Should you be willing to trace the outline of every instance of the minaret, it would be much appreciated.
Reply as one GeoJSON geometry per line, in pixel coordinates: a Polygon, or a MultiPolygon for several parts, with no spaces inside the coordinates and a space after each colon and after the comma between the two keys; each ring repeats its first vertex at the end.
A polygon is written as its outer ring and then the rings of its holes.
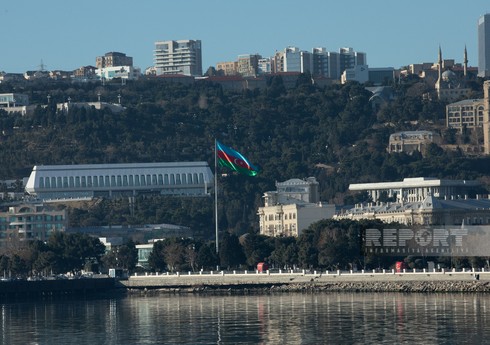
{"type": "Polygon", "coordinates": [[[439,45],[438,60],[438,64],[437,69],[438,67],[438,78],[435,84],[435,89],[437,94],[437,98],[440,99],[441,99],[441,94],[442,74],[442,63],[443,65],[442,57],[442,53],[441,48],[439,45]]]}
{"type": "Polygon", "coordinates": [[[439,45],[438,60],[438,79],[441,80],[442,74],[443,65],[442,54],[441,48],[439,45]]]}
{"type": "Polygon", "coordinates": [[[468,63],[467,54],[467,49],[465,44],[464,53],[464,76],[466,80],[467,74],[467,67],[468,63]]]}
{"type": "Polygon", "coordinates": [[[483,125],[483,129],[484,149],[484,153],[489,156],[490,152],[490,80],[486,80],[483,85],[484,97],[484,102],[483,125]]]}

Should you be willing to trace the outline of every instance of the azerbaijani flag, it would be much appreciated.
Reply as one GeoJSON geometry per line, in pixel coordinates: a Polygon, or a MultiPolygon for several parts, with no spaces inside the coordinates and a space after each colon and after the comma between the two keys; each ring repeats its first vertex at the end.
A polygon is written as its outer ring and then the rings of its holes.
{"type": "Polygon", "coordinates": [[[227,167],[242,174],[250,176],[256,176],[260,170],[257,166],[252,165],[242,154],[216,141],[216,151],[218,162],[220,166],[227,167]]]}

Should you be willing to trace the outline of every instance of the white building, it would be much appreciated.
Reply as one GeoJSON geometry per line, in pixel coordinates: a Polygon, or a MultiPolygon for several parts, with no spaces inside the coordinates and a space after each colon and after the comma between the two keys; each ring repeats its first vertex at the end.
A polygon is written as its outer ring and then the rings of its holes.
{"type": "Polygon", "coordinates": [[[43,200],[76,199],[90,199],[96,197],[108,197],[131,196],[143,193],[149,193],[167,195],[208,196],[213,183],[213,175],[207,162],[177,162],[173,163],[132,163],[110,164],[60,165],[34,166],[25,188],[26,192],[43,200]]]}
{"type": "Polygon", "coordinates": [[[171,40],[169,41],[161,41],[155,42],[154,60],[156,71],[156,75],[171,74],[181,74],[189,76],[202,76],[202,61],[201,40],[179,40],[175,41],[171,40]]]}
{"type": "Polygon", "coordinates": [[[362,84],[368,81],[369,81],[369,69],[367,65],[357,65],[353,67],[345,69],[342,74],[341,77],[341,83],[344,84],[348,82],[349,81],[356,81],[362,84]]]}
{"type": "Polygon", "coordinates": [[[28,95],[17,93],[2,93],[4,94],[0,94],[0,109],[3,108],[25,106],[29,105],[29,99],[28,95]]]}
{"type": "Polygon", "coordinates": [[[296,47],[288,47],[281,51],[277,52],[274,57],[274,73],[285,72],[295,72],[304,73],[312,71],[311,60],[311,53],[301,50],[296,47]]]}
{"type": "Polygon", "coordinates": [[[424,177],[417,177],[415,178],[406,178],[402,181],[398,182],[362,183],[349,185],[349,191],[366,192],[370,195],[372,201],[375,203],[379,201],[381,196],[383,195],[389,198],[395,198],[398,203],[411,202],[422,202],[427,196],[432,196],[443,199],[458,198],[464,198],[470,194],[473,194],[481,184],[477,181],[455,180],[446,180],[424,177]]]}
{"type": "Polygon", "coordinates": [[[104,80],[111,80],[116,78],[120,79],[129,80],[138,80],[141,74],[141,70],[132,66],[115,66],[113,67],[105,67],[96,69],[95,73],[98,78],[104,80]]]}
{"type": "Polygon", "coordinates": [[[297,236],[310,225],[315,222],[324,219],[331,218],[335,213],[335,205],[330,205],[325,203],[319,202],[318,183],[313,176],[304,180],[297,179],[293,179],[280,183],[276,183],[277,190],[264,193],[265,206],[258,209],[258,213],[260,220],[260,234],[268,236],[297,236]]]}
{"type": "Polygon", "coordinates": [[[343,209],[332,218],[337,219],[349,219],[353,220],[370,219],[378,219],[384,222],[396,222],[407,225],[459,225],[463,222],[468,225],[490,224],[490,199],[475,193],[482,187],[478,181],[455,180],[441,180],[433,178],[406,178],[400,182],[390,182],[355,184],[349,186],[350,191],[365,191],[371,196],[372,202],[357,204],[353,207],[343,209]],[[390,198],[395,201],[383,201],[382,196],[390,198]],[[476,198],[472,199],[468,196],[475,194],[476,198]]]}
{"type": "Polygon", "coordinates": [[[356,205],[352,208],[344,209],[333,217],[335,219],[348,219],[352,220],[373,219],[377,219],[387,223],[396,222],[406,225],[454,225],[461,226],[461,224],[470,225],[486,225],[490,224],[490,199],[486,198],[445,200],[441,200],[429,195],[420,201],[406,202],[407,203],[389,202],[365,203],[356,205]]]}

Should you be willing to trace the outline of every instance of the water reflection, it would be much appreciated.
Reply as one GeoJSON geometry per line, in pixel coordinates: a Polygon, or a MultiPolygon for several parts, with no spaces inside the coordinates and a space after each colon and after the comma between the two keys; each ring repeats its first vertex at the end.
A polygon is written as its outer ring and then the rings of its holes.
{"type": "Polygon", "coordinates": [[[473,344],[486,342],[490,335],[490,331],[486,328],[490,295],[468,294],[368,294],[330,293],[326,294],[290,294],[239,296],[162,295],[147,297],[128,297],[113,299],[7,303],[0,306],[0,318],[2,334],[0,338],[2,344],[244,344],[396,344],[411,343],[434,344],[473,344]]]}

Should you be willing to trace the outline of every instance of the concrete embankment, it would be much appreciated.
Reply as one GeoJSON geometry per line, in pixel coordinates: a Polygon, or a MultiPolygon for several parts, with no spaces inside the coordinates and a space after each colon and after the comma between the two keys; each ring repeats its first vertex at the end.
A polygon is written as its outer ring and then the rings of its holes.
{"type": "Polygon", "coordinates": [[[329,274],[233,274],[172,275],[134,276],[119,283],[133,293],[166,292],[202,292],[223,291],[240,293],[265,292],[292,292],[302,291],[321,292],[338,291],[361,292],[490,292],[490,272],[438,272],[428,273],[399,273],[329,274]]]}
{"type": "Polygon", "coordinates": [[[70,279],[29,281],[25,280],[13,281],[0,281],[0,299],[33,298],[52,296],[85,295],[97,293],[110,292],[114,291],[116,286],[114,278],[91,278],[87,279],[70,279]]]}

